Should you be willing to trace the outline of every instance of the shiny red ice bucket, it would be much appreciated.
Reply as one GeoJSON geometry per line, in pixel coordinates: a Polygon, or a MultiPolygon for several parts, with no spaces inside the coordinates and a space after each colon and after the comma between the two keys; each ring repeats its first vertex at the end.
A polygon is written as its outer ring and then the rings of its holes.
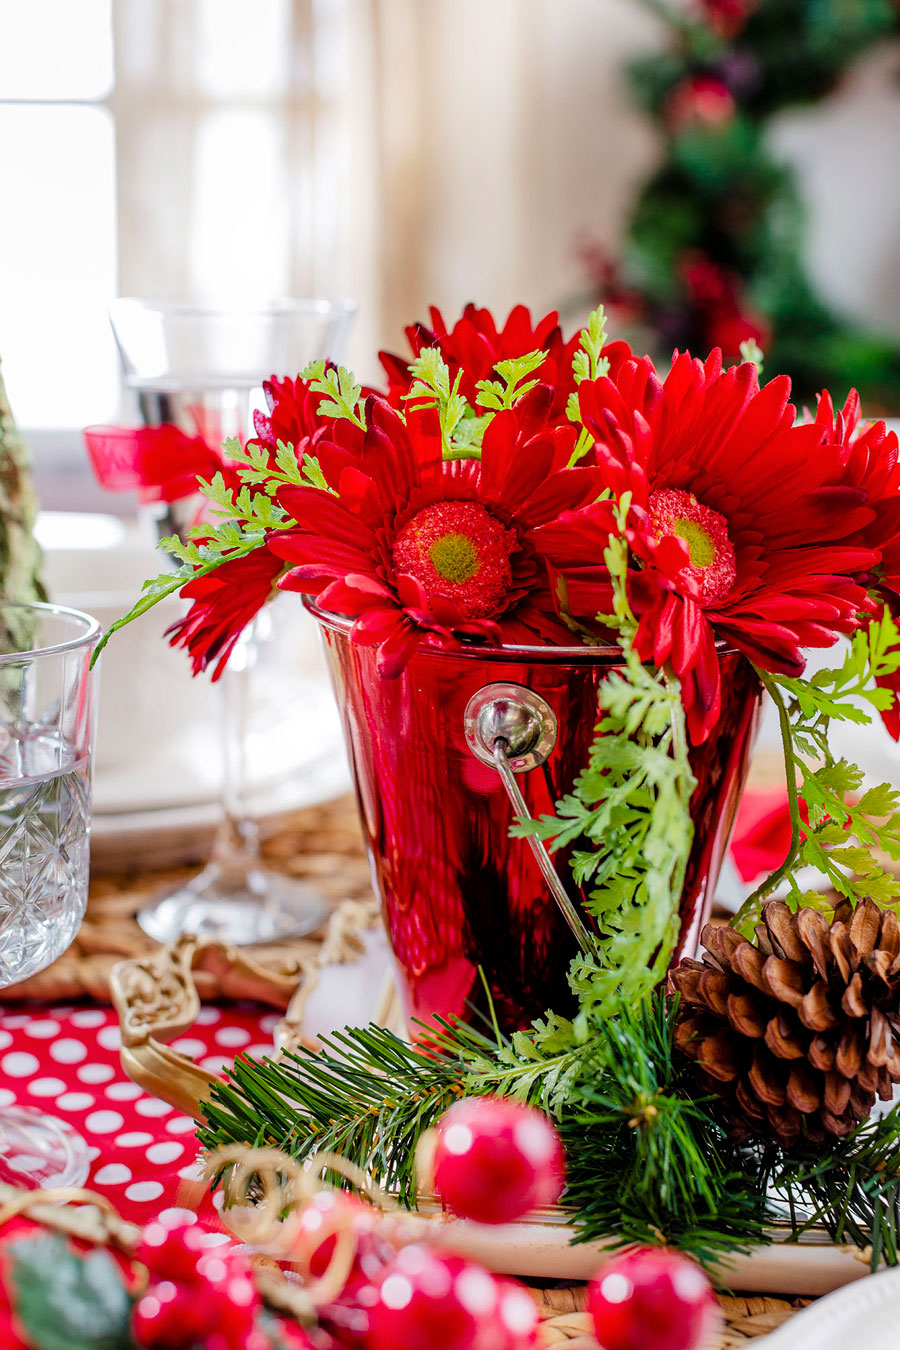
{"type": "MultiPolygon", "coordinates": [[[[342,717],[367,845],[409,1017],[465,1015],[470,1004],[485,1006],[478,966],[483,970],[501,1026],[508,1031],[526,1024],[551,1006],[562,1012],[570,1002],[565,973],[577,946],[526,842],[508,836],[514,813],[496,769],[473,756],[465,735],[465,713],[471,698],[487,685],[506,681],[532,691],[548,702],[559,724],[556,743],[545,763],[516,779],[532,816],[550,812],[586,763],[596,721],[598,685],[621,660],[618,648],[490,648],[472,645],[453,651],[419,650],[400,677],[386,680],[377,673],[375,649],[350,642],[351,622],[307,604],[320,627],[342,717]]],[[[706,918],[745,777],[759,710],[759,684],[747,661],[736,653],[725,653],[723,660],[723,714],[710,740],[691,754],[698,785],[692,804],[695,834],[682,898],[680,952],[692,952],[706,918]]],[[[562,853],[554,861],[573,899],[580,900],[562,853]]]]}

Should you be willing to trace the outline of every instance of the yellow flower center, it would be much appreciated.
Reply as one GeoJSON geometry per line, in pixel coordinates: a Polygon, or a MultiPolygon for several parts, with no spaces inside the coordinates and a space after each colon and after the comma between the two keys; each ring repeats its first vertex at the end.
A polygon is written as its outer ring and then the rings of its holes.
{"type": "Polygon", "coordinates": [[[428,552],[429,559],[439,576],[448,581],[458,585],[470,580],[478,573],[480,566],[479,555],[473,542],[467,535],[457,532],[452,532],[439,537],[431,546],[428,552]]]}
{"type": "Polygon", "coordinates": [[[710,535],[698,522],[679,516],[672,524],[672,532],[684,540],[688,546],[691,565],[698,568],[707,568],[714,562],[717,551],[710,535]]]}
{"type": "Polygon", "coordinates": [[[422,587],[427,598],[439,596],[452,601],[460,612],[470,619],[486,618],[503,611],[507,604],[512,581],[511,555],[520,548],[517,532],[505,525],[484,506],[477,502],[457,500],[432,503],[415,514],[398,532],[392,550],[393,563],[397,573],[413,577],[422,587]]]}
{"type": "Polygon", "coordinates": [[[664,489],[651,494],[648,504],[649,521],[658,541],[670,535],[679,538],[687,545],[690,560],[681,573],[692,578],[696,586],[696,593],[701,605],[712,606],[722,601],[734,585],[737,575],[734,547],[729,536],[728,522],[722,514],[698,501],[694,494],[680,489],[664,489]]]}

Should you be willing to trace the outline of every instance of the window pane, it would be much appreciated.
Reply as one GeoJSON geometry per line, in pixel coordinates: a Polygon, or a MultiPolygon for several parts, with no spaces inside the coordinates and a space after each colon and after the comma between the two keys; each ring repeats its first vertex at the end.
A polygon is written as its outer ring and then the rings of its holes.
{"type": "Polygon", "coordinates": [[[21,185],[0,214],[0,349],[11,400],[20,424],[31,427],[74,427],[113,416],[117,399],[117,371],[105,310],[115,291],[114,139],[111,116],[103,109],[80,106],[40,106],[0,105],[0,146],[7,183],[21,185]]]}
{"type": "Polygon", "coordinates": [[[0,100],[85,100],[102,98],[110,91],[113,81],[111,0],[0,0],[0,100]]]}

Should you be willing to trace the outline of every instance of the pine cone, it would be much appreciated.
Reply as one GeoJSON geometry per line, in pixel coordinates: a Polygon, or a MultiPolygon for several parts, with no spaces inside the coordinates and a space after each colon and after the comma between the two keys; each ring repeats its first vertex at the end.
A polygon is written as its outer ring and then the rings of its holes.
{"type": "Polygon", "coordinates": [[[754,944],[726,925],[707,925],[702,934],[704,961],[684,960],[670,975],[670,988],[681,994],[675,1037],[677,1046],[699,1065],[704,1085],[722,1097],[735,1136],[773,1138],[788,1147],[803,1136],[817,1142],[847,1134],[871,1113],[876,1097],[889,1101],[900,1078],[900,923],[893,912],[883,912],[869,899],[852,910],[846,901],[839,905],[831,922],[820,912],[803,908],[794,916],[783,902],[767,902],[754,944]]]}

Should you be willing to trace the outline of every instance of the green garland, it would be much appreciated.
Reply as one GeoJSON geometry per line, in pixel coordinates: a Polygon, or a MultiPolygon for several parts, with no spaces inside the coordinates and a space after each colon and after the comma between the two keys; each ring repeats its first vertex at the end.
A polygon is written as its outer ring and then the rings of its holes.
{"type": "Polygon", "coordinates": [[[810,401],[821,388],[859,388],[866,400],[887,410],[900,408],[900,348],[895,340],[858,329],[829,310],[807,277],[802,256],[807,223],[791,171],[773,156],[766,138],[769,120],[785,108],[811,103],[830,94],[852,62],[878,41],[900,34],[900,8],[890,0],[698,0],[687,6],[672,0],[643,0],[667,27],[665,49],[635,61],[629,70],[635,101],[653,120],[664,142],[663,159],[637,198],[626,233],[621,279],[600,286],[610,300],[618,290],[626,304],[637,305],[661,353],[667,356],[675,345],[704,353],[723,339],[685,276],[689,259],[705,260],[735,285],[734,314],[762,321],[769,374],[790,373],[799,399],[810,401]],[[709,81],[734,108],[720,118],[678,114],[679,99],[690,98],[691,81],[709,81]]]}

